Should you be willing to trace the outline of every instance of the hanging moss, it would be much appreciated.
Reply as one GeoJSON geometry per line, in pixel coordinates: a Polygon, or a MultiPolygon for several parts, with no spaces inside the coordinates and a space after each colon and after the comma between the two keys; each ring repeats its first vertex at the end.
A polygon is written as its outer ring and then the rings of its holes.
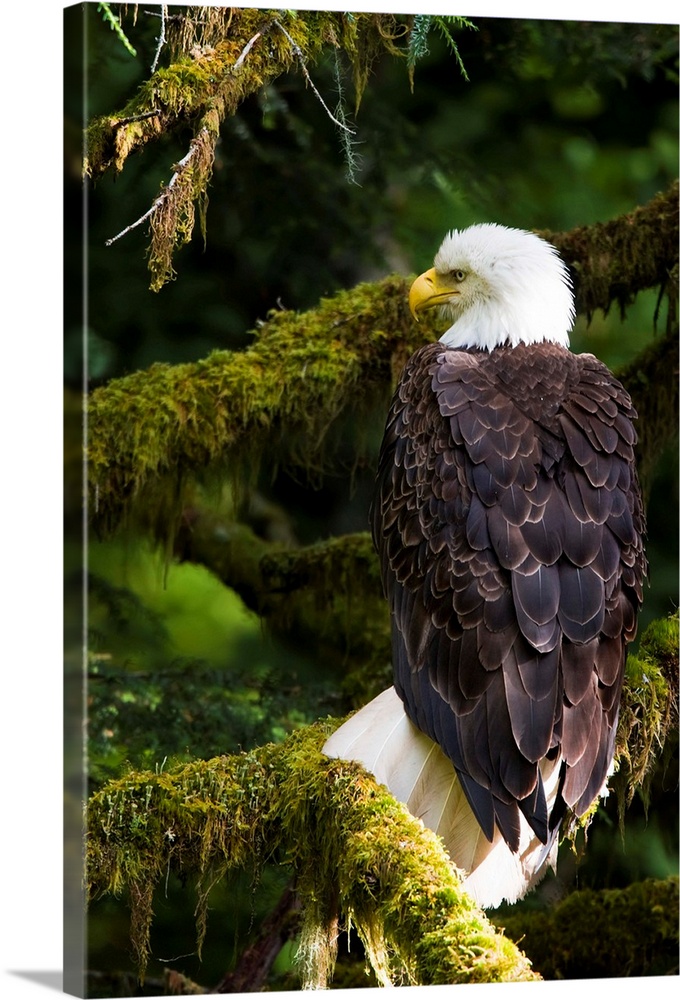
{"type": "Polygon", "coordinates": [[[196,203],[205,222],[205,207],[219,129],[225,118],[234,114],[245,98],[257,92],[294,66],[308,78],[307,64],[313,64],[326,48],[344,49],[353,69],[358,104],[372,64],[380,53],[400,54],[393,41],[408,30],[393,15],[223,8],[208,12],[202,7],[196,21],[189,8],[170,19],[168,48],[175,62],[154,72],[119,113],[102,116],[91,122],[86,132],[84,175],[94,179],[111,168],[120,173],[128,157],[148,142],[189,125],[194,129],[194,139],[169,182],[140,222],[149,220],[152,236],[149,254],[152,290],[157,291],[174,276],[173,253],[192,237],[196,203]]]}
{"type": "MultiPolygon", "coordinates": [[[[283,16],[281,12],[246,8],[229,12],[225,19],[223,10],[213,21],[200,46],[185,28],[184,38],[191,46],[189,51],[177,52],[177,42],[181,36],[176,33],[173,53],[176,59],[170,66],[160,68],[140,86],[137,92],[121,111],[94,119],[87,129],[84,173],[94,179],[111,168],[120,173],[128,156],[149,142],[205,115],[208,111],[217,110],[221,119],[234,113],[244,98],[257,91],[290,67],[296,57],[290,42],[270,30],[274,18],[283,16]],[[256,35],[261,44],[253,44],[244,63],[234,70],[246,46],[256,35]]],[[[329,13],[321,18],[310,12],[309,19],[303,17],[290,26],[290,32],[309,60],[317,57],[339,15],[329,13]]]]}
{"type": "Polygon", "coordinates": [[[641,638],[638,652],[628,656],[616,745],[617,772],[609,782],[617,794],[620,820],[623,826],[623,813],[637,791],[645,801],[655,762],[674,730],[677,734],[678,718],[678,672],[679,622],[677,613],[665,619],[658,619],[650,624],[641,638]]]}
{"type": "MultiPolygon", "coordinates": [[[[327,468],[333,462],[331,430],[342,414],[355,410],[361,420],[379,407],[382,419],[393,383],[409,355],[421,344],[438,336],[437,318],[429,317],[416,327],[407,311],[408,279],[394,275],[374,284],[363,284],[321,302],[317,308],[303,314],[288,311],[274,312],[254,335],[252,347],[242,353],[216,351],[202,361],[175,366],[158,365],[111,382],[93,393],[89,402],[88,449],[91,514],[98,528],[111,531],[140,498],[149,524],[163,521],[170,536],[175,533],[183,503],[182,482],[187,471],[196,476],[209,467],[230,468],[232,482],[241,479],[245,469],[255,469],[265,453],[285,464],[311,471],[327,468]]],[[[671,374],[674,343],[672,336],[650,349],[627,372],[635,371],[641,440],[659,447],[674,435],[676,427],[668,415],[677,403],[677,384],[671,374]],[[654,392],[642,391],[648,364],[654,392]],[[663,372],[665,391],[656,392],[656,373],[663,372]]],[[[634,232],[626,216],[620,222],[621,233],[634,232]]],[[[650,256],[656,257],[652,240],[646,247],[650,256]]],[[[599,303],[606,309],[609,298],[599,303]]]]}
{"type": "MultiPolygon", "coordinates": [[[[220,126],[226,117],[233,115],[246,97],[261,90],[286,71],[296,69],[310,81],[308,65],[313,65],[326,49],[343,50],[352,68],[357,109],[372,66],[379,55],[404,56],[405,49],[396,44],[407,36],[413,19],[386,14],[220,8],[200,8],[196,17],[189,7],[169,18],[167,48],[174,61],[153,73],[121,111],[94,119],[86,130],[84,176],[95,179],[109,169],[121,172],[128,157],[149,142],[190,125],[195,133],[189,150],[147,213],[129,228],[149,220],[152,237],[149,255],[152,290],[157,291],[174,276],[173,253],[191,238],[196,202],[203,218],[220,126]]],[[[110,242],[126,234],[127,228],[110,242]]]]}
{"type": "Polygon", "coordinates": [[[169,183],[154,204],[154,209],[150,216],[151,239],[149,266],[152,275],[151,290],[157,291],[169,280],[174,277],[173,258],[175,250],[190,241],[194,228],[196,209],[198,204],[202,232],[205,240],[206,234],[205,216],[207,201],[207,187],[212,173],[216,143],[219,132],[219,117],[213,112],[205,115],[187,154],[179,164],[169,183]]]}
{"type": "Polygon", "coordinates": [[[575,228],[566,233],[539,233],[557,247],[569,265],[573,279],[578,312],[591,316],[597,308],[606,312],[616,303],[623,314],[640,290],[657,287],[665,288],[673,265],[677,266],[679,233],[678,214],[679,187],[677,181],[645,205],[624,216],[605,222],[575,228]]]}
{"type": "Polygon", "coordinates": [[[145,490],[143,501],[149,520],[153,521],[153,498],[149,494],[149,480],[159,480],[159,491],[176,495],[182,469],[199,472],[215,462],[230,463],[232,478],[238,480],[248,466],[256,468],[263,453],[310,470],[326,467],[332,459],[327,450],[330,429],[341,414],[355,409],[365,414],[378,399],[386,410],[391,377],[391,359],[404,361],[422,338],[407,314],[405,278],[389,278],[374,285],[362,285],[321,303],[317,309],[301,315],[290,311],[273,313],[247,352],[216,351],[201,361],[174,366],[160,364],[111,382],[91,395],[88,410],[88,464],[90,483],[90,512],[103,530],[114,528],[122,512],[145,490]]]}
{"type": "Polygon", "coordinates": [[[235,869],[274,860],[292,867],[304,912],[299,959],[307,983],[322,986],[334,963],[332,940],[338,919],[348,920],[358,930],[378,980],[399,983],[497,982],[536,979],[525,958],[466,897],[438,839],[418,822],[357,764],[328,759],[319,751],[332,727],[318,725],[294,733],[280,746],[269,745],[251,753],[196,762],[165,773],[139,772],[109,783],[91,799],[88,810],[88,884],[90,896],[130,891],[132,944],[142,976],[148,959],[154,888],[165,880],[168,870],[195,879],[198,949],[204,938],[209,886],[235,869]]]}
{"type": "Polygon", "coordinates": [[[506,935],[519,942],[543,978],[549,980],[678,975],[678,878],[663,880],[649,879],[622,889],[584,890],[572,893],[552,910],[502,916],[502,922],[506,935]]]}
{"type": "MultiPolygon", "coordinates": [[[[312,65],[326,49],[342,50],[352,69],[357,109],[373,65],[382,54],[405,58],[413,17],[381,13],[239,8],[201,8],[199,17],[193,17],[189,7],[168,21],[167,48],[173,62],[157,70],[120,112],[98,117],[91,122],[87,131],[85,173],[93,179],[109,169],[121,171],[128,156],[145,144],[204,116],[209,110],[217,110],[221,121],[233,113],[247,96],[262,89],[283,72],[312,65]]],[[[453,26],[471,26],[463,18],[449,18],[453,26]]]]}

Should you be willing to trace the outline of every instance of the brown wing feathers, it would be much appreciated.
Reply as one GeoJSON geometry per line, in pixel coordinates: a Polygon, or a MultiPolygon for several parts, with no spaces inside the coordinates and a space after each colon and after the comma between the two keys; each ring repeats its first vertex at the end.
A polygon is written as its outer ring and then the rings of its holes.
{"type": "Polygon", "coordinates": [[[602,364],[590,356],[576,356],[555,345],[495,349],[491,352],[449,350],[435,343],[419,350],[407,365],[394,397],[382,448],[372,514],[374,538],[381,558],[385,589],[392,608],[395,685],[412,720],[442,747],[454,764],[483,831],[491,839],[495,822],[513,850],[519,842],[519,809],[544,843],[567,805],[583,813],[602,786],[611,760],[627,640],[632,639],[646,566],[642,550],[643,516],[633,463],[634,413],[628,395],[602,364]],[[563,761],[563,781],[552,821],[548,815],[537,762],[559,752],[563,761]]]}

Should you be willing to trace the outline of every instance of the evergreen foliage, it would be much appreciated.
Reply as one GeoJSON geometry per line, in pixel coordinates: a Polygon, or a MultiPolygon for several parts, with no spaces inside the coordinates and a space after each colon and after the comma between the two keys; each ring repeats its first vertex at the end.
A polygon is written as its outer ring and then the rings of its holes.
{"type": "Polygon", "coordinates": [[[136,56],[136,51],[122,29],[120,21],[117,15],[112,12],[109,2],[98,3],[97,8],[102,14],[103,20],[108,23],[131,56],[136,56]]]}

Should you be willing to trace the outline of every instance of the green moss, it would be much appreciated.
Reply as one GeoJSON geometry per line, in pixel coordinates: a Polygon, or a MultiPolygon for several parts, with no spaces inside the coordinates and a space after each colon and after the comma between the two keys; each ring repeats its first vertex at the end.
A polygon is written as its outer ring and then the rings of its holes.
{"type": "Polygon", "coordinates": [[[307,982],[322,985],[334,963],[332,941],[338,918],[350,921],[360,934],[379,982],[494,982],[535,978],[521,952],[498,933],[464,894],[439,840],[418,822],[358,765],[326,758],[319,752],[331,726],[317,726],[296,732],[280,746],[269,745],[251,753],[193,763],[165,773],[132,773],[107,785],[91,800],[88,811],[88,880],[90,895],[130,889],[132,941],[142,975],[148,957],[153,891],[171,870],[194,878],[197,897],[197,930],[199,950],[205,928],[209,887],[232,870],[274,860],[292,867],[304,911],[299,957],[307,982]]]}
{"type": "Polygon", "coordinates": [[[153,523],[156,504],[167,520],[169,504],[174,501],[176,514],[169,524],[172,533],[182,507],[182,471],[191,469],[193,475],[218,464],[236,481],[243,478],[244,469],[255,468],[263,455],[312,472],[329,467],[332,460],[332,429],[342,414],[354,412],[359,419],[379,407],[382,422],[393,373],[431,330],[416,328],[408,315],[406,304],[407,281],[395,276],[374,285],[363,285],[321,303],[317,309],[304,314],[283,312],[273,313],[248,350],[240,353],[217,351],[199,362],[175,366],[157,364],[146,370],[111,382],[90,396],[88,426],[88,468],[90,483],[90,511],[99,527],[105,530],[115,527],[122,513],[133,506],[144,488],[143,504],[148,522],[153,523]],[[163,500],[150,494],[149,485],[155,480],[163,500]]]}
{"type": "Polygon", "coordinates": [[[505,933],[519,942],[544,979],[587,979],[604,977],[678,975],[678,878],[663,880],[648,880],[620,889],[596,891],[586,890],[574,892],[549,912],[542,911],[502,917],[505,933]]]}
{"type": "MultiPolygon", "coordinates": [[[[333,435],[342,416],[355,411],[358,421],[384,420],[391,388],[409,355],[423,343],[436,338],[442,325],[432,315],[416,327],[407,311],[408,279],[394,275],[372,285],[365,284],[322,301],[309,313],[273,312],[244,353],[214,352],[202,361],[176,366],[159,365],[112,382],[93,393],[90,401],[88,446],[91,514],[99,530],[112,530],[141,498],[146,521],[174,533],[182,507],[185,477],[221,468],[234,483],[255,470],[263,456],[313,476],[331,467],[334,458],[333,435]]],[[[654,386],[657,372],[663,373],[669,392],[634,393],[640,413],[641,462],[650,468],[658,449],[675,434],[676,424],[668,416],[677,404],[677,384],[667,376],[672,369],[673,339],[668,337],[645,352],[635,370],[648,369],[654,386]]],[[[622,232],[632,230],[626,218],[620,220],[622,232]]]]}
{"type": "Polygon", "coordinates": [[[637,654],[630,654],[627,663],[616,745],[617,772],[609,782],[617,793],[621,822],[624,810],[637,791],[645,801],[655,762],[672,732],[678,729],[678,613],[665,618],[653,621],[642,635],[637,654]]]}
{"type": "Polygon", "coordinates": [[[380,53],[400,54],[395,43],[407,30],[405,21],[388,14],[346,14],[322,11],[288,11],[226,8],[208,15],[205,24],[190,23],[173,32],[168,45],[175,58],[171,65],[159,68],[138,90],[121,111],[93,120],[88,127],[85,172],[94,178],[108,169],[122,170],[127,156],[147,143],[184,125],[187,120],[200,120],[209,109],[218,110],[220,121],[235,112],[241,101],[296,65],[301,70],[300,61],[312,65],[327,47],[343,49],[353,67],[358,100],[366,83],[371,65],[380,53]],[[249,42],[258,36],[236,72],[234,68],[249,42]],[[152,118],[130,121],[152,111],[159,112],[152,118]],[[285,31],[279,30],[276,21],[285,26],[285,31]]]}

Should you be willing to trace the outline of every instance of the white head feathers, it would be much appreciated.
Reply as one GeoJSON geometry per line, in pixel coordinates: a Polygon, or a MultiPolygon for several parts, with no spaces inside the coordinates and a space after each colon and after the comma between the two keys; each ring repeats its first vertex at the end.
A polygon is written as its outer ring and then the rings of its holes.
{"type": "Polygon", "coordinates": [[[553,246],[533,233],[492,224],[478,224],[464,230],[448,232],[435,257],[434,268],[438,275],[465,275],[458,283],[459,294],[442,307],[442,313],[455,321],[440,339],[450,347],[477,347],[489,350],[505,344],[512,346],[550,341],[567,347],[575,315],[571,283],[567,269],[553,246]]]}

